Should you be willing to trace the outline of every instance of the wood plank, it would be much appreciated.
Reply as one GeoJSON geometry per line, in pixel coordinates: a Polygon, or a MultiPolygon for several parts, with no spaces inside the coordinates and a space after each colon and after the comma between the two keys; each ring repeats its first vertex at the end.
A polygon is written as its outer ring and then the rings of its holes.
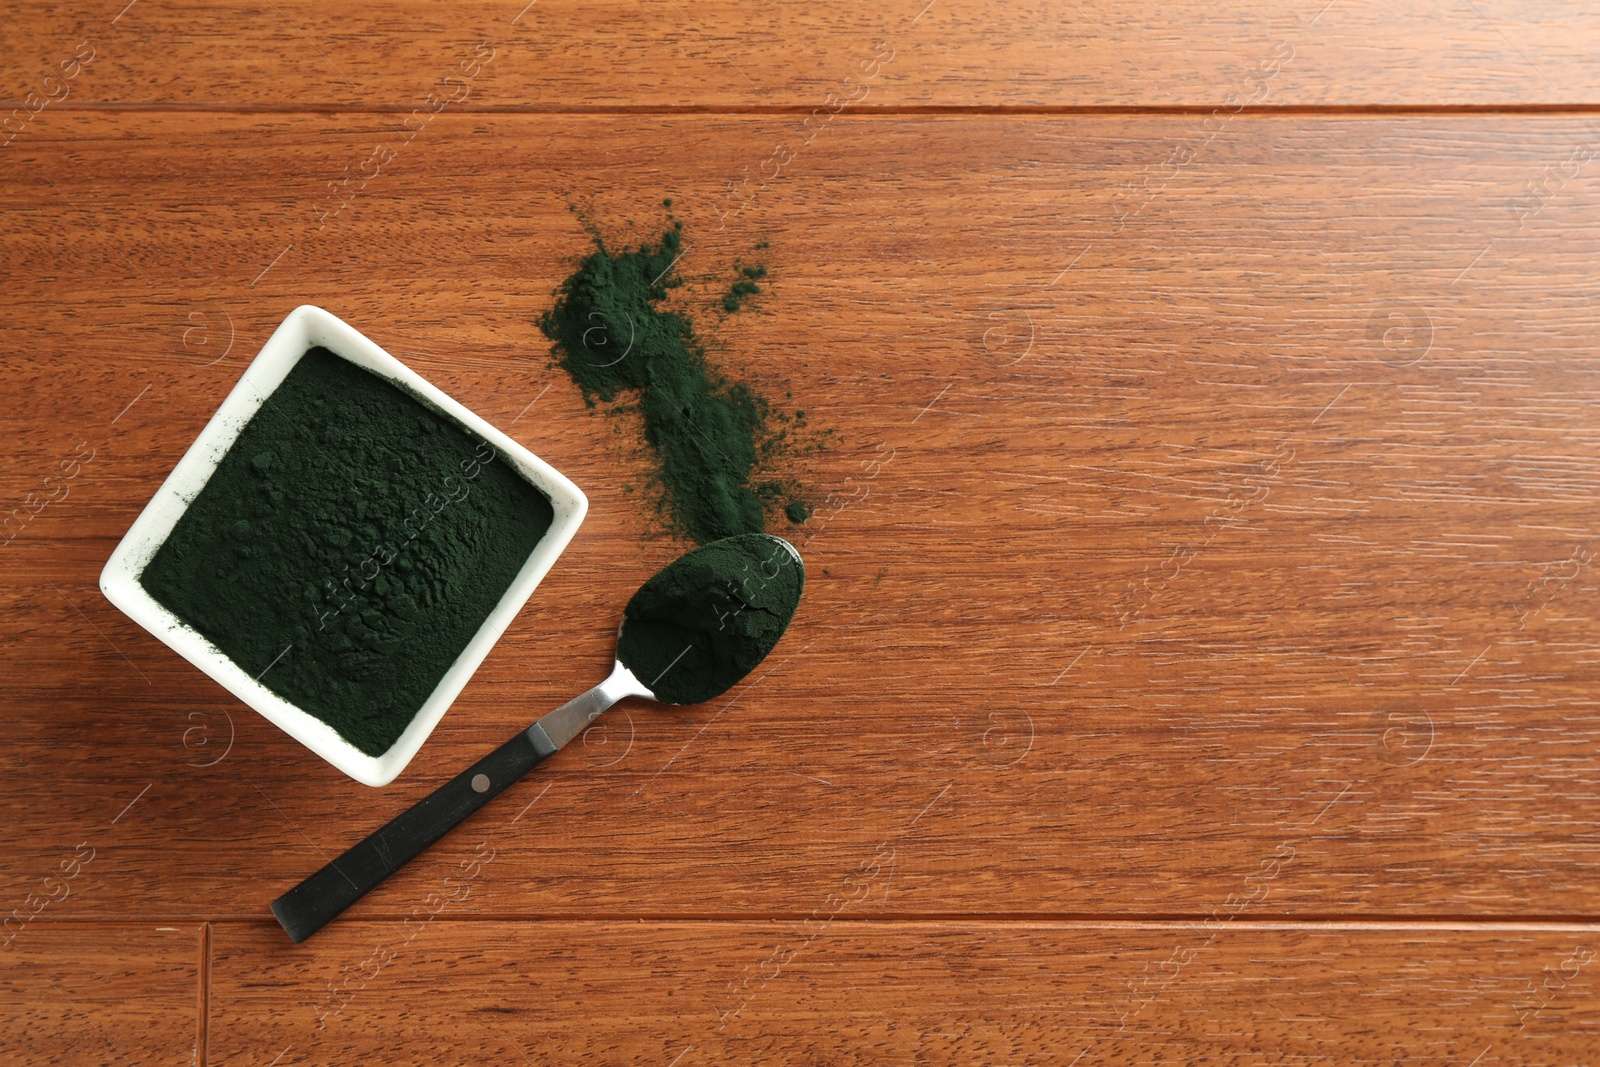
{"type": "Polygon", "coordinates": [[[1592,104],[1599,100],[1589,44],[1600,29],[1600,13],[1579,4],[1550,8],[1517,0],[1431,0],[1383,10],[1319,0],[1284,5],[1262,0],[1153,6],[1128,2],[1012,5],[906,0],[854,10],[786,2],[752,7],[726,0],[688,5],[470,0],[445,7],[419,2],[329,5],[297,0],[266,4],[186,4],[171,0],[114,1],[95,9],[12,10],[0,56],[7,110],[26,102],[40,126],[54,121],[56,110],[106,105],[273,109],[423,108],[431,90],[457,109],[581,109],[597,107],[963,107],[1235,107],[1235,99],[1258,105],[1406,106],[1592,104]]]}
{"type": "Polygon", "coordinates": [[[32,871],[150,786],[108,853],[97,916],[255,918],[270,898],[511,731],[601,676],[616,615],[636,584],[678,551],[637,503],[646,468],[633,446],[550,370],[533,321],[588,240],[568,206],[580,202],[609,233],[649,235],[670,195],[693,242],[682,299],[704,325],[714,356],[776,396],[788,391],[840,440],[802,469],[821,507],[803,536],[813,584],[769,672],[724,703],[664,712],[626,705],[588,745],[565,754],[353,914],[393,919],[484,841],[502,856],[462,913],[561,916],[800,915],[881,842],[899,850],[894,915],[1200,916],[1223,904],[1281,846],[1295,856],[1254,917],[1594,916],[1597,745],[1593,492],[1599,471],[1591,293],[1600,213],[1582,116],[1240,117],[1211,138],[1193,117],[842,116],[781,178],[730,203],[722,181],[788,135],[789,116],[442,116],[320,230],[314,208],[326,182],[388,135],[343,116],[63,114],[8,150],[6,257],[11,266],[0,492],[20,503],[80,441],[100,450],[71,488],[4,549],[3,709],[15,740],[0,757],[0,792],[18,865],[0,872],[0,889],[24,893],[32,871]],[[94,578],[112,547],[277,321],[306,300],[328,306],[573,477],[592,497],[586,527],[400,784],[383,792],[356,787],[231,700],[98,598],[94,578]],[[725,319],[711,310],[732,262],[766,239],[771,286],[753,311],[725,319]],[[198,722],[234,739],[224,761],[183,741],[198,722]],[[190,335],[199,320],[234,342],[220,363],[190,335]],[[1211,139],[1175,173],[1150,169],[1199,136],[1211,139]]]}
{"type": "Polygon", "coordinates": [[[216,929],[210,1044],[213,1063],[433,1062],[472,1051],[486,1061],[696,1064],[724,1062],[1133,1064],[1210,1063],[1566,1064],[1581,1061],[1600,1037],[1596,928],[1287,925],[1219,922],[1214,928],[1157,924],[862,923],[824,916],[807,928],[795,923],[455,922],[442,915],[413,925],[350,923],[294,948],[264,924],[225,924],[216,929]]]}
{"type": "Polygon", "coordinates": [[[197,925],[102,924],[59,921],[79,908],[78,888],[101,877],[92,843],[82,851],[66,850],[61,858],[74,866],[36,870],[33,891],[46,902],[20,930],[9,928],[0,945],[0,1057],[7,1065],[188,1063],[196,1061],[197,1009],[203,934],[197,925]]]}

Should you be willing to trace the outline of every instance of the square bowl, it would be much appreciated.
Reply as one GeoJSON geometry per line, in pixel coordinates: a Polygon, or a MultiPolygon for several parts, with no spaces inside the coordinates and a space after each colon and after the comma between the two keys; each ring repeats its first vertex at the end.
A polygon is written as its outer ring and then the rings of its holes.
{"type": "Polygon", "coordinates": [[[293,310],[266,343],[111,555],[100,576],[102,594],[129,617],[244,702],[346,774],[369,786],[387,786],[407,765],[577,531],[588,508],[585,496],[573,483],[542,460],[454,400],[331,313],[306,304],[293,310]],[[152,596],[139,581],[142,573],[258,409],[309,349],[318,346],[399,386],[489,444],[521,476],[549,499],[554,513],[551,524],[473,638],[454,661],[394,744],[379,757],[363,753],[327,724],[267,688],[152,596]]]}

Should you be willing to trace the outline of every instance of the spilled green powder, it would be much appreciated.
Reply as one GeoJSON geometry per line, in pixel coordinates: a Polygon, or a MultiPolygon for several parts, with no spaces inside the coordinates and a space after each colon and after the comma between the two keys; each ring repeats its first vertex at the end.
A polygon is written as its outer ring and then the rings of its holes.
{"type": "Polygon", "coordinates": [[[675,704],[693,704],[716,697],[742,679],[773,649],[795,613],[804,584],[804,568],[779,539],[757,535],[742,535],[709,543],[679,558],[648,581],[626,605],[617,656],[660,700],[675,704]]]}
{"type": "Polygon", "coordinates": [[[765,277],[767,272],[764,265],[748,266],[741,267],[736,264],[738,277],[723,298],[722,304],[725,310],[731,313],[739,311],[745,300],[752,296],[760,294],[762,290],[756,281],[765,277]]]}
{"type": "Polygon", "coordinates": [[[139,579],[152,596],[276,694],[331,725],[358,750],[376,757],[389,749],[484,622],[553,521],[551,502],[466,430],[400,388],[320,348],[312,348],[257,411],[139,579]]]}
{"type": "MultiPolygon", "coordinates": [[[[538,324],[554,345],[559,361],[590,403],[615,401],[621,393],[636,395],[646,441],[656,456],[665,512],[676,529],[701,544],[736,534],[763,531],[767,498],[752,485],[751,478],[774,443],[785,441],[787,432],[770,428],[773,413],[767,401],[744,384],[732,381],[711,366],[687,316],[664,307],[669,290],[682,283],[674,268],[683,249],[681,223],[674,223],[656,242],[613,253],[601,240],[562,286],[555,304],[538,324]]],[[[765,276],[765,267],[742,268],[740,281],[758,292],[754,279],[765,276]]]]}

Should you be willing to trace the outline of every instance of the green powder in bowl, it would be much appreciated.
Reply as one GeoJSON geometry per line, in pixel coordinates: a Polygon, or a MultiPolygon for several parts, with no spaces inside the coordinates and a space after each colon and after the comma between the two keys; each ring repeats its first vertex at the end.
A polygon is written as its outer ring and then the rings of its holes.
{"type": "Polygon", "coordinates": [[[325,722],[364,754],[379,756],[392,745],[491,612],[553,521],[549,499],[497,459],[491,447],[394,385],[320,347],[307,353],[262,405],[146,568],[140,580],[150,594],[273,692],[325,722]]]}
{"type": "Polygon", "coordinates": [[[310,305],[295,309],[272,336],[125,536],[101,572],[100,587],[114,605],[237,697],[343,771],[368,785],[385,786],[407,765],[575,534],[588,507],[581,491],[554,469],[333,315],[310,305]]]}

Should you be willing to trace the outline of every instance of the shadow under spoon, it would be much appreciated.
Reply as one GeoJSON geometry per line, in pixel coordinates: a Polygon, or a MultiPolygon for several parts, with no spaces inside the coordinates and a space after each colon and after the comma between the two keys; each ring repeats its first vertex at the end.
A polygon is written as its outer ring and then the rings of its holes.
{"type": "Polygon", "coordinates": [[[273,902],[272,911],[293,941],[300,943],[586,729],[600,714],[625,697],[634,696],[679,706],[713,699],[743,679],[777,644],[799,604],[805,571],[798,552],[784,539],[764,534],[744,534],[709,543],[682,556],[651,578],[629,600],[619,632],[616,661],[610,676],[594,688],[550,712],[273,902]]]}

